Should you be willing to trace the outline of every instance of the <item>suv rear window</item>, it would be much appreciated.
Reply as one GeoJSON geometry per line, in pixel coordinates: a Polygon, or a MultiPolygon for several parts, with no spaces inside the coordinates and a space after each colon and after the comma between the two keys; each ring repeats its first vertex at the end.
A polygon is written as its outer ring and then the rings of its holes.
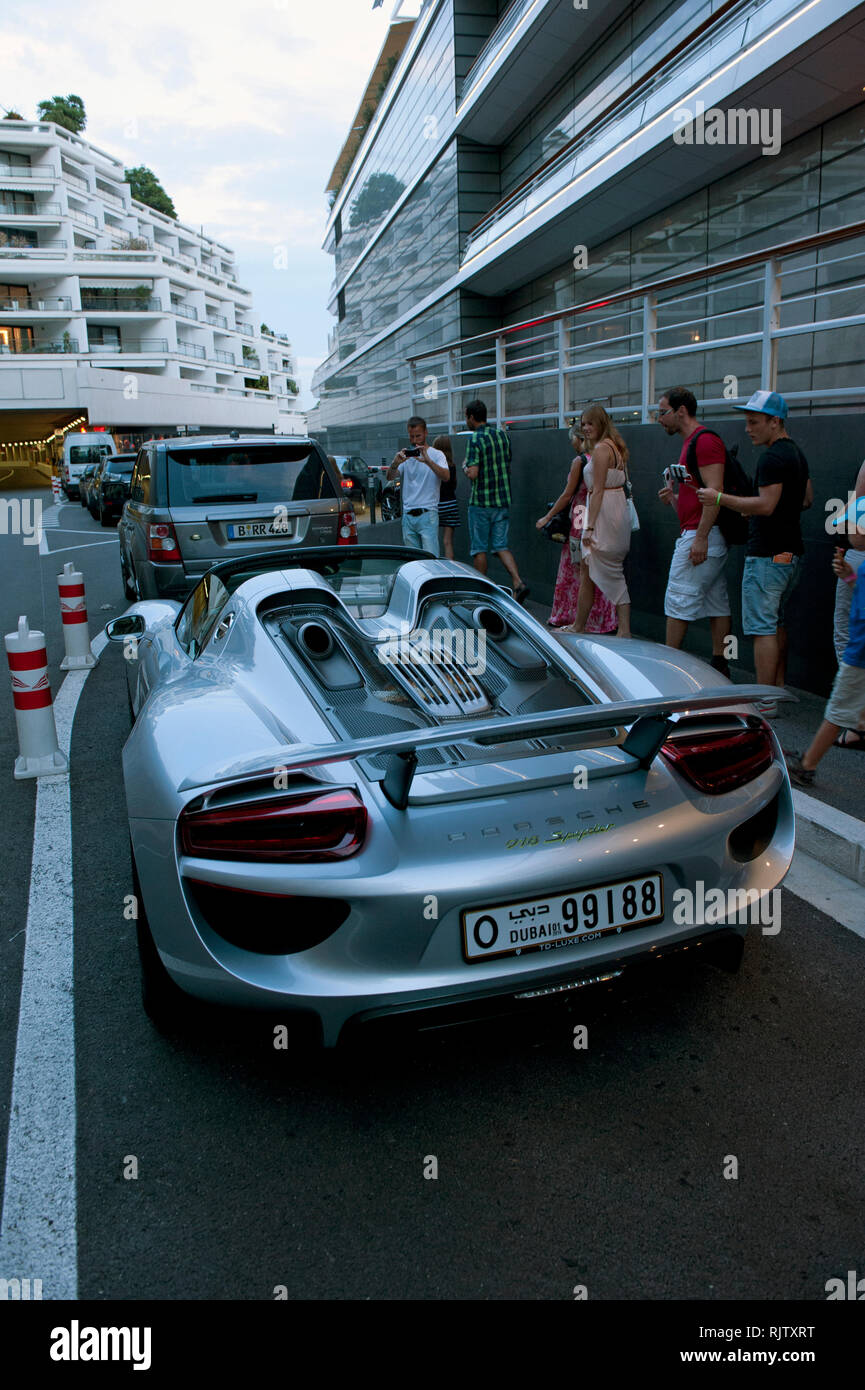
{"type": "Polygon", "coordinates": [[[168,469],[168,505],[191,506],[212,503],[241,501],[271,503],[299,502],[337,496],[321,457],[306,445],[275,445],[173,450],[167,451],[168,469]]]}
{"type": "Polygon", "coordinates": [[[69,464],[78,466],[82,464],[97,463],[105,456],[111,452],[108,446],[97,445],[99,446],[69,446],[69,464]]]}

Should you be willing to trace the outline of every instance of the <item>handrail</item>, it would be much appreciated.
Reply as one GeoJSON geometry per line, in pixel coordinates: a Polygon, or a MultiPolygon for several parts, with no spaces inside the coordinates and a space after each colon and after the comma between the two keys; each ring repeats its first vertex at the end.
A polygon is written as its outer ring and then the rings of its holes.
{"type": "Polygon", "coordinates": [[[589,310],[623,302],[649,294],[657,295],[667,289],[687,284],[699,279],[710,279],[745,267],[865,235],[865,219],[829,231],[816,233],[730,258],[726,260],[612,292],[602,299],[588,301],[513,324],[460,339],[408,356],[405,360],[412,362],[439,356],[471,344],[495,338],[544,323],[552,323],[589,310]]]}

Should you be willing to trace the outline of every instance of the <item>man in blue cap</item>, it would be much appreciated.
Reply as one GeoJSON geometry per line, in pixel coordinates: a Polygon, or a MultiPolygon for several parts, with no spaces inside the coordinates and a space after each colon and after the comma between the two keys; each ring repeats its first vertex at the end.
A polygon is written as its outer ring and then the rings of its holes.
{"type": "MultiPolygon", "coordinates": [[[[762,390],[755,392],[745,405],[735,407],[746,412],[745,429],[753,445],[764,449],[758,459],[755,479],[756,495],[749,497],[727,494],[704,488],[697,493],[702,505],[728,506],[749,518],[749,532],[742,585],[742,614],[744,634],[753,638],[757,682],[783,687],[786,675],[787,635],[784,619],[785,606],[800,577],[803,549],[800,514],[813,503],[813,491],[806,457],[786,432],[787,403],[778,392],[762,390]]],[[[757,705],[764,717],[773,718],[777,713],[777,701],[765,700],[757,705]]]]}

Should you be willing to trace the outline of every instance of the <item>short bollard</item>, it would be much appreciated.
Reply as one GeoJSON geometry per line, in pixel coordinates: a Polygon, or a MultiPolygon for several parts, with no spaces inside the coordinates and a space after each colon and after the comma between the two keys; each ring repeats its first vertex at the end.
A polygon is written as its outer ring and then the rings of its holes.
{"type": "Polygon", "coordinates": [[[14,763],[14,776],[17,780],[48,774],[62,774],[68,772],[68,760],[58,746],[51,691],[47,671],[47,657],[44,634],[40,631],[31,631],[26,616],[20,616],[17,632],[5,635],[5,642],[12,683],[13,697],[20,752],[14,763]]]}
{"type": "Polygon", "coordinates": [[[83,575],[74,569],[72,562],[66,562],[63,573],[57,577],[66,654],[60,665],[62,670],[89,669],[97,664],[97,658],[91,653],[83,575]]]}

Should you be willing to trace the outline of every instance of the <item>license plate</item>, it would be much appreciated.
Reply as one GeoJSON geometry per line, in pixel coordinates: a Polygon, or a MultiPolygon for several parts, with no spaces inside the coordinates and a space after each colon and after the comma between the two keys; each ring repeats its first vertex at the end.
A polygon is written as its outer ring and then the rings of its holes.
{"type": "Polygon", "coordinates": [[[534,951],[579,947],[606,935],[640,927],[662,919],[664,914],[662,875],[654,874],[561,894],[462,912],[464,956],[470,962],[534,951]]]}
{"type": "Polygon", "coordinates": [[[293,531],[293,524],[289,519],[281,519],[275,520],[228,524],[226,530],[229,539],[291,538],[293,531]]]}

